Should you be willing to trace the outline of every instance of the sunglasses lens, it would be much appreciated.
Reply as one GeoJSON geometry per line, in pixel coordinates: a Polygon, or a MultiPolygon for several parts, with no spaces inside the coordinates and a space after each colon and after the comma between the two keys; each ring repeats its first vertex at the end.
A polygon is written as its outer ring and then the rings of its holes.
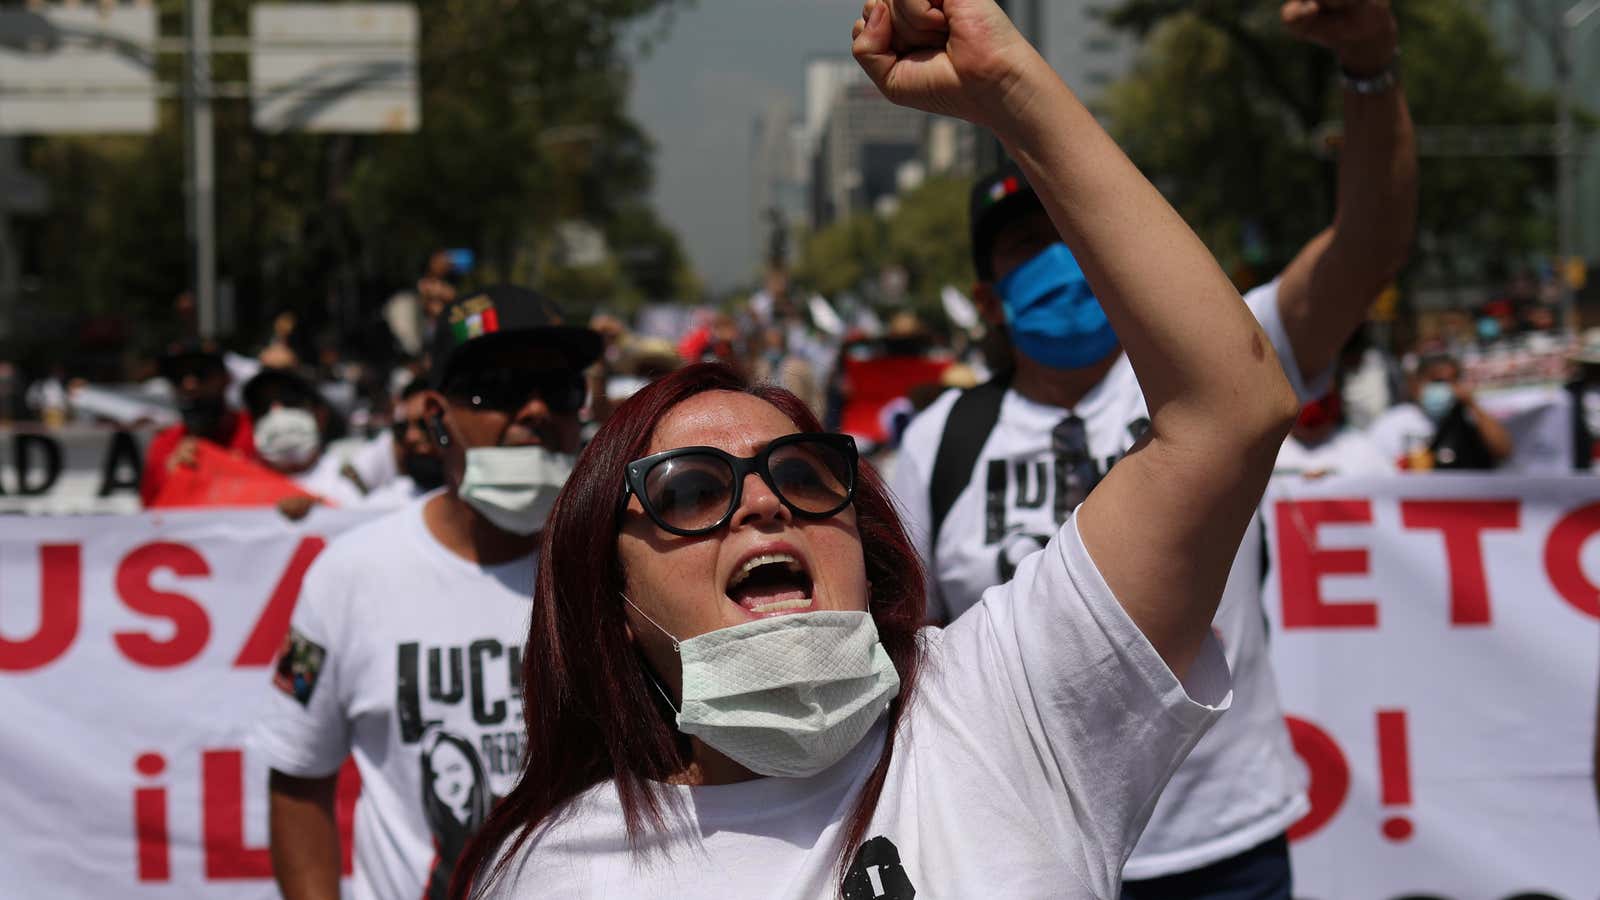
{"type": "Polygon", "coordinates": [[[552,413],[567,414],[580,411],[586,398],[585,385],[580,375],[560,373],[540,373],[512,370],[483,371],[463,379],[452,393],[477,399],[475,405],[501,412],[513,413],[519,410],[535,397],[540,398],[552,413]]]}
{"type": "Polygon", "coordinates": [[[686,454],[657,463],[645,476],[645,500],[658,516],[671,527],[686,530],[697,530],[713,526],[726,515],[731,504],[734,482],[733,471],[726,461],[708,454],[686,454]]]}
{"type": "Polygon", "coordinates": [[[551,411],[557,413],[574,413],[581,409],[586,398],[585,384],[579,376],[550,376],[540,379],[533,387],[533,392],[542,398],[551,411]]]}
{"type": "Polygon", "coordinates": [[[817,440],[784,444],[773,450],[768,461],[768,468],[779,493],[791,504],[802,512],[819,515],[828,515],[836,512],[848,502],[853,485],[853,471],[849,456],[839,447],[828,442],[817,440]]]}

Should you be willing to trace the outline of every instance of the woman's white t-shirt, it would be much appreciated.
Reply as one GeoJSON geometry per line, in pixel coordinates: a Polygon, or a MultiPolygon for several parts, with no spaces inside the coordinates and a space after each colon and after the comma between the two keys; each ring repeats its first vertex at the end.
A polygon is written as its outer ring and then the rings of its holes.
{"type": "MultiPolygon", "coordinates": [[[[1078,535],[1074,515],[1044,550],[1025,560],[1011,582],[989,589],[979,606],[947,628],[922,631],[926,657],[914,700],[903,717],[885,785],[862,845],[851,849],[846,899],[908,900],[912,897],[1113,898],[1118,894],[1121,870],[1171,773],[1230,701],[1228,668],[1213,637],[1181,684],[1111,594],[1078,535]]],[[[663,788],[683,813],[668,815],[671,832],[652,836],[637,853],[629,846],[617,794],[611,781],[589,790],[527,842],[487,893],[492,897],[819,898],[839,896],[836,864],[848,814],[881,749],[887,727],[882,721],[842,762],[808,779],[763,778],[731,785],[663,788]]]]}

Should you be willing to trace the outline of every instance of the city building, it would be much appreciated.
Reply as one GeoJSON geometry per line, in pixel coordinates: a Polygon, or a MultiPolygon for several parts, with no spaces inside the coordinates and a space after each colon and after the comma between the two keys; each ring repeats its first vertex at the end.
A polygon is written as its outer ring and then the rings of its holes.
{"type": "Polygon", "coordinates": [[[1086,104],[1093,108],[1109,86],[1124,76],[1133,66],[1139,47],[1138,42],[1131,36],[1114,30],[1104,21],[1102,10],[1108,6],[1105,0],[1053,0],[1020,4],[1018,0],[1012,0],[1010,6],[1025,6],[1041,20],[1027,25],[1030,34],[1041,47],[1046,59],[1086,104]]]}
{"type": "Polygon", "coordinates": [[[809,227],[809,156],[803,120],[796,116],[791,102],[785,97],[771,102],[752,124],[750,215],[751,234],[759,236],[763,263],[782,264],[792,261],[793,235],[809,227]]]}
{"type": "MultiPolygon", "coordinates": [[[[1578,0],[1488,0],[1485,6],[1490,23],[1518,78],[1536,89],[1559,91],[1552,48],[1561,28],[1561,17],[1569,10],[1582,10],[1586,5],[1578,0]]],[[[1577,116],[1600,115],[1600,10],[1590,9],[1590,15],[1567,35],[1571,65],[1570,79],[1577,116]]],[[[1576,253],[1590,261],[1592,267],[1600,264],[1600,138],[1591,134],[1586,150],[1581,147],[1575,189],[1576,203],[1576,253]]]]}
{"type": "Polygon", "coordinates": [[[820,228],[854,212],[877,209],[881,201],[898,195],[900,166],[921,158],[928,119],[927,114],[888,103],[870,83],[855,83],[842,86],[831,105],[811,163],[811,213],[813,225],[820,228]]]}

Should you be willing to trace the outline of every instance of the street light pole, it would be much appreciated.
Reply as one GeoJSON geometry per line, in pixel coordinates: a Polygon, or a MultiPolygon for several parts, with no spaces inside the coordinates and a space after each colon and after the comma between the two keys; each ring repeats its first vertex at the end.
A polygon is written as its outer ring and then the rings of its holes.
{"type": "Polygon", "coordinates": [[[199,337],[207,340],[216,336],[218,323],[217,302],[214,132],[212,110],[211,45],[211,0],[187,0],[185,7],[186,42],[184,76],[182,84],[186,132],[186,156],[189,166],[187,191],[188,211],[187,219],[191,258],[190,272],[195,296],[199,337]]]}
{"type": "Polygon", "coordinates": [[[1576,251],[1578,144],[1574,121],[1574,61],[1578,28],[1591,16],[1600,10],[1600,0],[1587,0],[1568,9],[1558,22],[1552,46],[1555,75],[1557,82],[1557,121],[1555,138],[1557,157],[1558,252],[1560,260],[1558,283],[1561,289],[1563,323],[1568,332],[1576,334],[1578,326],[1575,291],[1567,275],[1576,251]]]}

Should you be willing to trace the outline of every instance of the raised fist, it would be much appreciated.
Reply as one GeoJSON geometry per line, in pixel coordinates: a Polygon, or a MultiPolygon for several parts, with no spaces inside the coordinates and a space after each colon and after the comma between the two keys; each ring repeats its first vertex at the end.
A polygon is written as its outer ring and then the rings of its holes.
{"type": "Polygon", "coordinates": [[[1043,63],[993,0],[868,0],[853,30],[852,54],[882,93],[896,104],[990,125],[1027,66],[1043,63]]]}
{"type": "Polygon", "coordinates": [[[1286,29],[1298,39],[1328,48],[1336,54],[1344,68],[1358,75],[1377,74],[1391,64],[1397,51],[1398,29],[1388,0],[1287,0],[1281,5],[1280,14],[1286,29]]]}

